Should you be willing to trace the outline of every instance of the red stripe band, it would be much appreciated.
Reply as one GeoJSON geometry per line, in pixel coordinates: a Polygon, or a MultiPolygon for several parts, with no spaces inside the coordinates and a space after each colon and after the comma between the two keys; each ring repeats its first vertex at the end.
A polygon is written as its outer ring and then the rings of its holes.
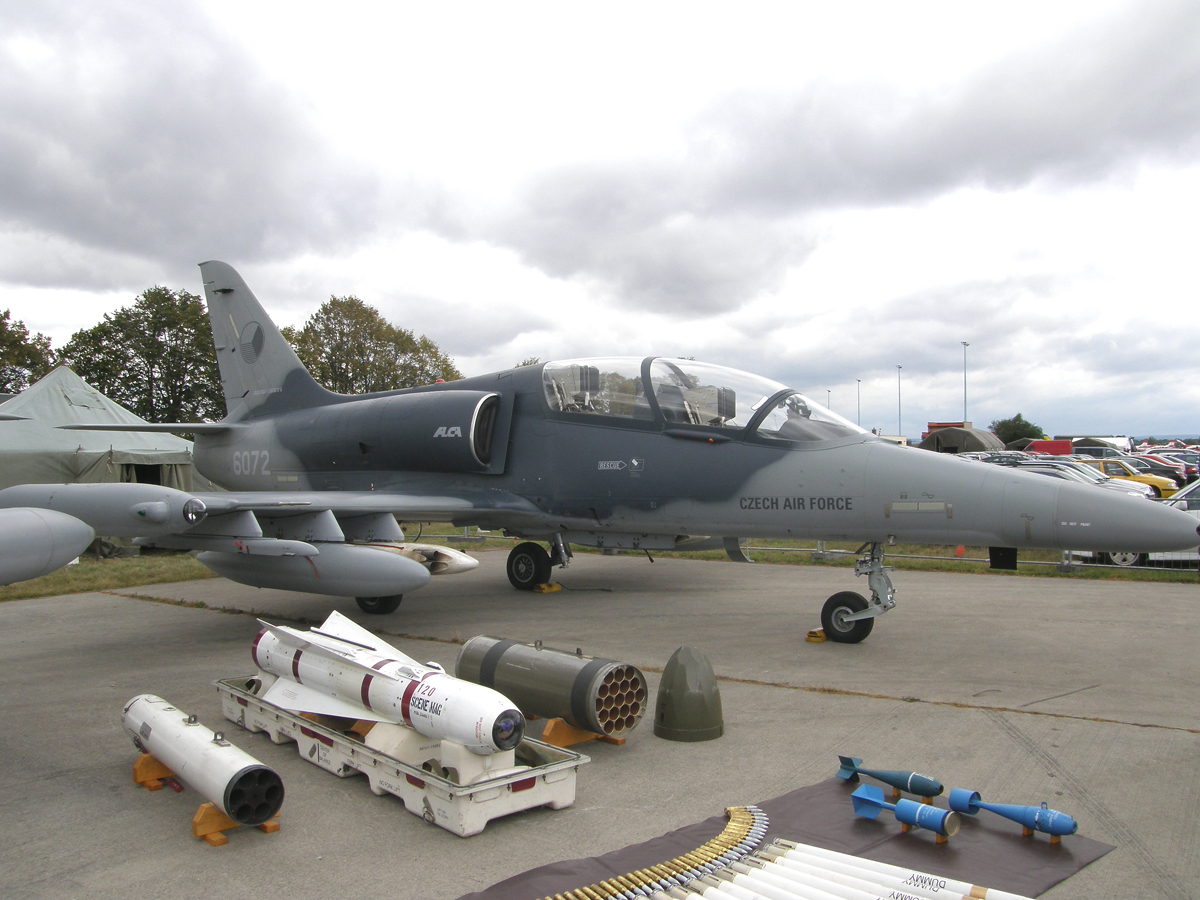
{"type": "Polygon", "coordinates": [[[264,635],[268,634],[267,631],[264,627],[257,635],[252,644],[252,658],[257,668],[263,669],[263,667],[259,661],[257,654],[257,648],[264,635]]]}
{"type": "Polygon", "coordinates": [[[373,676],[368,674],[364,676],[361,687],[360,692],[361,699],[363,704],[368,710],[372,709],[369,698],[369,690],[371,683],[373,680],[373,676]]]}
{"type": "Polygon", "coordinates": [[[413,680],[408,683],[403,693],[401,704],[401,712],[404,720],[410,727],[412,724],[410,709],[410,705],[412,697],[417,687],[419,682],[413,680]]]}
{"type": "Polygon", "coordinates": [[[303,651],[297,649],[292,661],[292,670],[294,678],[298,683],[302,683],[299,675],[298,666],[303,651]]]}
{"type": "Polygon", "coordinates": [[[374,664],[371,668],[376,670],[380,670],[386,665],[390,663],[397,662],[397,660],[385,659],[374,664]]]}

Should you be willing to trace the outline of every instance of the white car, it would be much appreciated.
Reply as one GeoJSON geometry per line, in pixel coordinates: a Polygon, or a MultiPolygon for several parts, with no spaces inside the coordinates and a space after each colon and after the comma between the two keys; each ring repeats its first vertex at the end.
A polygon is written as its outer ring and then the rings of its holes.
{"type": "MultiPolygon", "coordinates": [[[[1119,566],[1144,565],[1148,563],[1171,563],[1189,565],[1196,565],[1200,558],[1200,546],[1189,550],[1145,553],[1127,552],[1123,553],[1091,554],[1100,557],[1102,561],[1108,561],[1119,566]]],[[[1197,519],[1200,525],[1200,480],[1175,493],[1169,500],[1160,501],[1186,512],[1197,519]]]]}

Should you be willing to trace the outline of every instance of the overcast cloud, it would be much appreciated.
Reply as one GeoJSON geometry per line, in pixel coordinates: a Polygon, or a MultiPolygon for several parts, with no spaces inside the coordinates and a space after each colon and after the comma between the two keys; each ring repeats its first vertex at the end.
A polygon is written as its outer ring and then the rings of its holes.
{"type": "Polygon", "coordinates": [[[0,255],[0,278],[15,283],[105,288],[130,285],[130,268],[141,284],[155,268],[175,274],[203,259],[226,254],[245,262],[291,255],[319,246],[326,251],[352,245],[402,210],[386,205],[378,176],[336,156],[310,120],[300,99],[269,79],[240,46],[220,33],[207,18],[185,4],[9,3],[4,6],[4,39],[0,60],[0,224],[10,251],[0,255]],[[148,260],[150,265],[130,265],[130,258],[148,260]]]}
{"type": "Polygon", "coordinates": [[[1181,4],[986,8],[762,5],[737,20],[686,10],[649,15],[617,4],[602,22],[534,9],[498,14],[483,5],[456,13],[400,4],[330,8],[300,3],[285,20],[267,8],[210,0],[198,4],[0,4],[0,306],[59,342],[153,283],[199,291],[196,262],[217,257],[236,265],[282,324],[298,324],[331,294],[356,293],[397,323],[435,338],[468,374],[507,366],[524,357],[672,353],[710,359],[798,385],[845,414],[862,391],[864,425],[895,422],[898,363],[909,424],[962,412],[962,341],[969,341],[971,417],[982,422],[1020,410],[1055,431],[1107,427],[1138,431],[1200,431],[1195,278],[1190,259],[1200,235],[1200,6],[1181,4]]]}
{"type": "Polygon", "coordinates": [[[1175,5],[1145,17],[1145,8],[986,69],[940,96],[902,96],[883,85],[815,83],[792,95],[741,93],[721,99],[691,127],[685,159],[572,168],[546,173],[528,187],[517,208],[487,232],[488,239],[514,247],[527,262],[555,275],[598,280],[629,305],[657,304],[678,313],[717,314],[778,286],[786,269],[802,263],[816,242],[803,228],[805,216],[831,208],[883,206],[918,202],[965,187],[1012,191],[1040,181],[1071,185],[1101,180],[1154,160],[1195,160],[1200,142],[1200,6],[1175,5]]]}

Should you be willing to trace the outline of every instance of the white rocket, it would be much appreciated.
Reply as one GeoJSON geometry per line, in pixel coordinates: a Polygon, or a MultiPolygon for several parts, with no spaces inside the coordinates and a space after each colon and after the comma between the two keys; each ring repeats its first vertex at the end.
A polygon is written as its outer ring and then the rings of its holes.
{"type": "Polygon", "coordinates": [[[433,662],[423,666],[334,610],[320,627],[307,632],[258,620],[265,627],[255,639],[251,654],[258,669],[277,677],[261,699],[287,710],[410,726],[426,737],[458,743],[478,756],[513,749],[522,741],[526,719],[507,697],[492,689],[454,678],[433,662]]]}

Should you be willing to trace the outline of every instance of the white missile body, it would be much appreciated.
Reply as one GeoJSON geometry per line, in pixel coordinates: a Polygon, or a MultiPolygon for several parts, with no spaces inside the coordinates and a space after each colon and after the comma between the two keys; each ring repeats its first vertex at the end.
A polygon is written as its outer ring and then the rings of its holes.
{"type": "Polygon", "coordinates": [[[452,677],[436,664],[421,665],[334,610],[320,627],[306,632],[265,622],[251,649],[254,662],[263,672],[277,677],[262,696],[262,700],[291,711],[406,725],[428,737],[456,742],[478,756],[514,749],[524,736],[525,719],[513,703],[497,691],[452,677]]]}
{"type": "Polygon", "coordinates": [[[284,793],[282,782],[276,773],[199,722],[158,696],[145,694],[133,697],[125,706],[122,721],[125,729],[137,747],[171,769],[176,776],[212,802],[232,819],[242,825],[260,825],[274,816],[282,804],[284,793]]]}
{"type": "Polygon", "coordinates": [[[772,849],[783,851],[788,858],[796,859],[817,867],[828,868],[830,863],[836,864],[835,871],[842,871],[844,867],[857,870],[860,877],[876,881],[880,875],[899,878],[905,886],[936,887],[937,891],[953,895],[975,897],[984,892],[989,900],[1031,900],[1026,896],[971,884],[966,882],[904,867],[895,866],[866,858],[840,853],[815,846],[777,839],[772,849]]]}

